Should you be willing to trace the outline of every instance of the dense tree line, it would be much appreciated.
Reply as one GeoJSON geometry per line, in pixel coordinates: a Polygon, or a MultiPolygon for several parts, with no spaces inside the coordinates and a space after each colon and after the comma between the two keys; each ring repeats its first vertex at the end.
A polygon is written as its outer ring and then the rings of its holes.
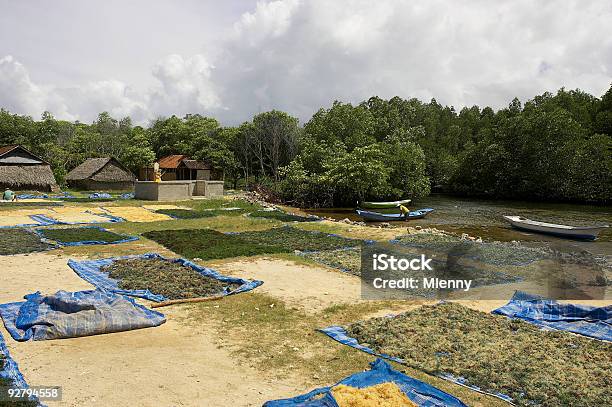
{"type": "Polygon", "coordinates": [[[579,90],[559,90],[556,94],[544,93],[523,104],[515,98],[507,108],[495,111],[489,107],[466,107],[457,112],[453,107],[443,106],[432,99],[429,103],[396,97],[388,100],[374,97],[357,105],[335,102],[328,108],[320,109],[304,126],[300,126],[297,119],[279,110],[262,113],[238,127],[223,127],[216,119],[195,114],[156,119],[146,128],[132,125],[130,118],[116,119],[102,112],[92,124],[57,120],[46,111],[38,121],[0,109],[0,144],[22,144],[51,163],[59,183],[67,172],[88,157],[115,156],[134,171],[167,154],[186,154],[225,170],[226,181],[232,186],[260,183],[267,185],[288,202],[304,206],[351,205],[362,199],[388,199],[426,196],[432,189],[451,193],[489,197],[605,203],[612,201],[612,87],[601,99],[579,90]]]}

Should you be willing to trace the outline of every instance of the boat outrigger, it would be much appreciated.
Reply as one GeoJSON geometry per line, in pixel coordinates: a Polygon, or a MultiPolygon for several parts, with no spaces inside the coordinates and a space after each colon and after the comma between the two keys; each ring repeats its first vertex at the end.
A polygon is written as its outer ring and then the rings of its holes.
{"type": "Polygon", "coordinates": [[[503,216],[513,227],[522,230],[547,234],[563,237],[577,239],[592,240],[596,239],[599,233],[609,227],[608,225],[600,226],[573,226],[547,223],[528,219],[520,216],[503,216]]]}
{"type": "Polygon", "coordinates": [[[401,205],[405,205],[411,202],[410,198],[404,200],[388,202],[363,202],[359,203],[359,207],[363,208],[378,209],[382,209],[395,208],[400,206],[401,205]]]}
{"type": "Polygon", "coordinates": [[[402,221],[407,220],[418,219],[423,218],[435,210],[431,208],[426,208],[408,212],[408,217],[398,213],[392,214],[388,214],[357,209],[356,213],[366,221],[377,221],[381,222],[394,221],[402,221]]]}

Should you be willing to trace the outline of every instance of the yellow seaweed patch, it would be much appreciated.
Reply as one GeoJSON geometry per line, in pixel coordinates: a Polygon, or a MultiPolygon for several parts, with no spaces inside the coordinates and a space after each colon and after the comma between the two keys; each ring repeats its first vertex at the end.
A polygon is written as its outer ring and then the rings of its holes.
{"type": "Polygon", "coordinates": [[[337,403],[341,407],[416,407],[417,405],[408,398],[395,383],[388,382],[361,389],[343,385],[339,385],[332,388],[332,394],[337,403]]]}
{"type": "Polygon", "coordinates": [[[168,220],[173,219],[169,216],[152,212],[142,207],[105,207],[104,209],[109,213],[115,216],[121,217],[127,221],[132,222],[148,222],[168,220]]]}
{"type": "Polygon", "coordinates": [[[89,212],[89,208],[85,207],[60,207],[56,208],[52,208],[54,213],[49,216],[54,219],[62,222],[75,223],[95,223],[110,222],[109,218],[97,215],[89,212]]]}
{"type": "Polygon", "coordinates": [[[20,225],[27,224],[37,224],[29,215],[41,215],[50,216],[51,212],[46,209],[18,209],[20,210],[5,211],[0,213],[0,227],[7,227],[20,225]]]}

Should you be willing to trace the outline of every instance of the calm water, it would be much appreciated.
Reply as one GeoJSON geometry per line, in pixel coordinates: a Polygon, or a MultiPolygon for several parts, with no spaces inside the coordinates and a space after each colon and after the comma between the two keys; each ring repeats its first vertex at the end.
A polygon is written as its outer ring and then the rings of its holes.
{"type": "MultiPolygon", "coordinates": [[[[530,219],[577,226],[582,225],[600,225],[605,224],[612,225],[612,207],[591,206],[585,205],[538,203],[515,201],[496,201],[460,198],[438,195],[432,195],[409,204],[409,209],[434,208],[435,212],[424,219],[392,223],[399,226],[406,224],[413,226],[433,227],[457,233],[467,233],[474,236],[479,236],[484,239],[506,241],[514,240],[525,241],[560,241],[564,240],[544,235],[521,232],[511,228],[507,222],[503,219],[502,215],[520,215],[530,219]]],[[[330,217],[340,220],[346,218],[353,220],[362,220],[356,214],[354,208],[334,208],[306,210],[311,214],[330,217]]],[[[600,245],[605,242],[612,242],[612,228],[602,232],[597,242],[586,242],[578,244],[609,252],[601,254],[612,254],[611,244],[600,245]]]]}

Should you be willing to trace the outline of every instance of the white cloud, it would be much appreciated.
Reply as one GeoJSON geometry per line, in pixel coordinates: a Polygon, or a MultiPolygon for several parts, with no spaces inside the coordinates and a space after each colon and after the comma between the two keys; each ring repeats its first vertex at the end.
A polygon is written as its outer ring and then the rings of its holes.
{"type": "MultiPolygon", "coordinates": [[[[91,121],[99,111],[106,110],[117,116],[128,115],[141,122],[159,115],[198,113],[213,115],[230,124],[247,120],[255,113],[275,108],[287,111],[306,121],[319,107],[329,106],[334,99],[357,102],[372,96],[428,99],[434,97],[441,103],[458,107],[475,104],[503,107],[515,96],[524,100],[546,91],[554,91],[561,87],[582,89],[599,96],[609,88],[612,75],[612,36],[607,35],[612,17],[612,3],[605,0],[584,2],[576,0],[552,1],[521,0],[492,2],[483,0],[459,2],[436,0],[407,1],[385,0],[347,0],[342,2],[322,0],[276,0],[257,3],[253,10],[235,17],[235,22],[214,47],[193,55],[170,55],[153,64],[148,75],[156,81],[156,85],[137,91],[122,81],[107,79],[75,84],[69,89],[34,83],[23,65],[9,57],[0,60],[0,104],[13,111],[38,116],[43,109],[52,110],[57,116],[91,121]]],[[[109,76],[121,78],[121,72],[109,72],[109,76]]]]}

